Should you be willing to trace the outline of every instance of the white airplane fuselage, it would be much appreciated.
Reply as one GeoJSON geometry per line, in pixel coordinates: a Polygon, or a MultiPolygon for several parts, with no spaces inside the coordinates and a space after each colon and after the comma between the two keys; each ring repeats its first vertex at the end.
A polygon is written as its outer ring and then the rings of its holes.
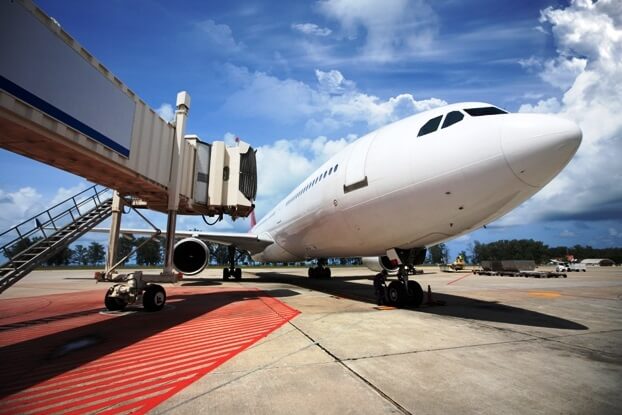
{"type": "Polygon", "coordinates": [[[460,103],[420,113],[383,127],[355,141],[329,159],[295,189],[257,224],[250,232],[270,238],[276,242],[252,256],[259,261],[291,261],[312,258],[366,256],[382,256],[391,248],[405,249],[430,246],[465,234],[497,219],[519,205],[540,190],[570,161],[581,143],[581,132],[574,122],[554,116],[535,114],[505,114],[470,116],[464,109],[492,106],[484,103],[460,103]],[[425,135],[417,136],[424,123],[438,116],[444,116],[437,130],[425,135]],[[447,113],[462,112],[463,120],[441,129],[447,113]]]}

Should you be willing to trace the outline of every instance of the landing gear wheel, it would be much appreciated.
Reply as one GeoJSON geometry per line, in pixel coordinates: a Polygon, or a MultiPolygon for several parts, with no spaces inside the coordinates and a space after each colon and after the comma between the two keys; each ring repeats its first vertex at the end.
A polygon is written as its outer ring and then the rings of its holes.
{"type": "Polygon", "coordinates": [[[241,268],[235,268],[233,275],[236,281],[237,279],[238,281],[242,279],[242,272],[241,268]]]}
{"type": "Polygon", "coordinates": [[[166,295],[165,291],[163,287],[159,285],[152,284],[147,286],[144,292],[143,297],[143,305],[145,310],[151,312],[156,311],[160,311],[164,307],[166,300],[166,295]]]}
{"type": "Polygon", "coordinates": [[[422,304],[424,294],[422,288],[418,282],[409,280],[408,283],[408,293],[409,303],[414,307],[418,307],[422,304]]]}
{"type": "Polygon", "coordinates": [[[321,274],[323,278],[330,279],[331,277],[331,272],[330,268],[326,267],[326,268],[321,269],[321,274]]]}
{"type": "Polygon", "coordinates": [[[111,286],[106,293],[104,302],[106,308],[110,311],[119,311],[123,310],[126,306],[126,302],[122,299],[117,297],[110,297],[114,290],[115,286],[111,286]]]}
{"type": "Polygon", "coordinates": [[[314,267],[310,267],[308,270],[308,277],[313,279],[317,277],[316,268],[314,267]]]}
{"type": "Polygon", "coordinates": [[[389,285],[387,290],[388,298],[390,304],[398,307],[402,307],[404,305],[407,295],[406,291],[402,283],[398,281],[392,281],[389,285]]]}
{"type": "Polygon", "coordinates": [[[227,281],[230,277],[231,276],[230,271],[228,268],[224,268],[223,271],[223,280],[227,281]]]}

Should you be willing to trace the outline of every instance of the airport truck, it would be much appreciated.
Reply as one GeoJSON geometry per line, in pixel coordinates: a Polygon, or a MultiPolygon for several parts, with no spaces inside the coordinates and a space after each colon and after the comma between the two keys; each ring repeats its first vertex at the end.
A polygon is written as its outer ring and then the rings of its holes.
{"type": "Polygon", "coordinates": [[[558,264],[556,268],[556,272],[586,272],[586,266],[585,264],[575,263],[561,263],[563,264],[558,264]]]}

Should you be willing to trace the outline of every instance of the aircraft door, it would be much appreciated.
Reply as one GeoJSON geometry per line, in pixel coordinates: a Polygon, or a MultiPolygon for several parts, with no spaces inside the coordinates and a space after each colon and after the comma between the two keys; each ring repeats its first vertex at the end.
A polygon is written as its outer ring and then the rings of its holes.
{"type": "Polygon", "coordinates": [[[373,133],[362,138],[353,144],[353,147],[346,164],[346,170],[344,178],[344,193],[348,193],[357,189],[365,187],[368,185],[368,180],[365,167],[368,153],[371,145],[376,134],[373,133]]]}

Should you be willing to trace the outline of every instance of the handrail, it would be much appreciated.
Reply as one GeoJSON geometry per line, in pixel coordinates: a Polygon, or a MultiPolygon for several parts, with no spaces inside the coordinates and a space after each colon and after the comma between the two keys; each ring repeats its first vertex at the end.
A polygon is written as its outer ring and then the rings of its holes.
{"type": "MultiPolygon", "coordinates": [[[[66,217],[71,216],[71,222],[75,221],[73,210],[77,211],[77,216],[81,217],[80,207],[92,202],[95,208],[102,204],[101,200],[99,196],[112,190],[105,188],[98,189],[98,185],[94,185],[76,194],[38,214],[8,229],[0,234],[0,240],[11,232],[15,231],[19,236],[0,246],[0,250],[7,259],[12,260],[16,255],[9,256],[6,248],[13,245],[19,241],[29,237],[40,231],[47,237],[44,229],[52,226],[56,232],[59,228],[57,222],[66,217]],[[71,201],[73,202],[70,207],[53,216],[51,212],[54,209],[71,201]],[[24,233],[20,232],[19,228],[35,220],[35,227],[24,233]],[[79,201],[80,196],[92,191],[94,193],[79,201]],[[42,222],[38,218],[47,214],[48,219],[42,222]]],[[[32,248],[32,245],[27,248],[26,249],[32,248]]],[[[64,228],[64,225],[59,227],[64,228]]]]}

